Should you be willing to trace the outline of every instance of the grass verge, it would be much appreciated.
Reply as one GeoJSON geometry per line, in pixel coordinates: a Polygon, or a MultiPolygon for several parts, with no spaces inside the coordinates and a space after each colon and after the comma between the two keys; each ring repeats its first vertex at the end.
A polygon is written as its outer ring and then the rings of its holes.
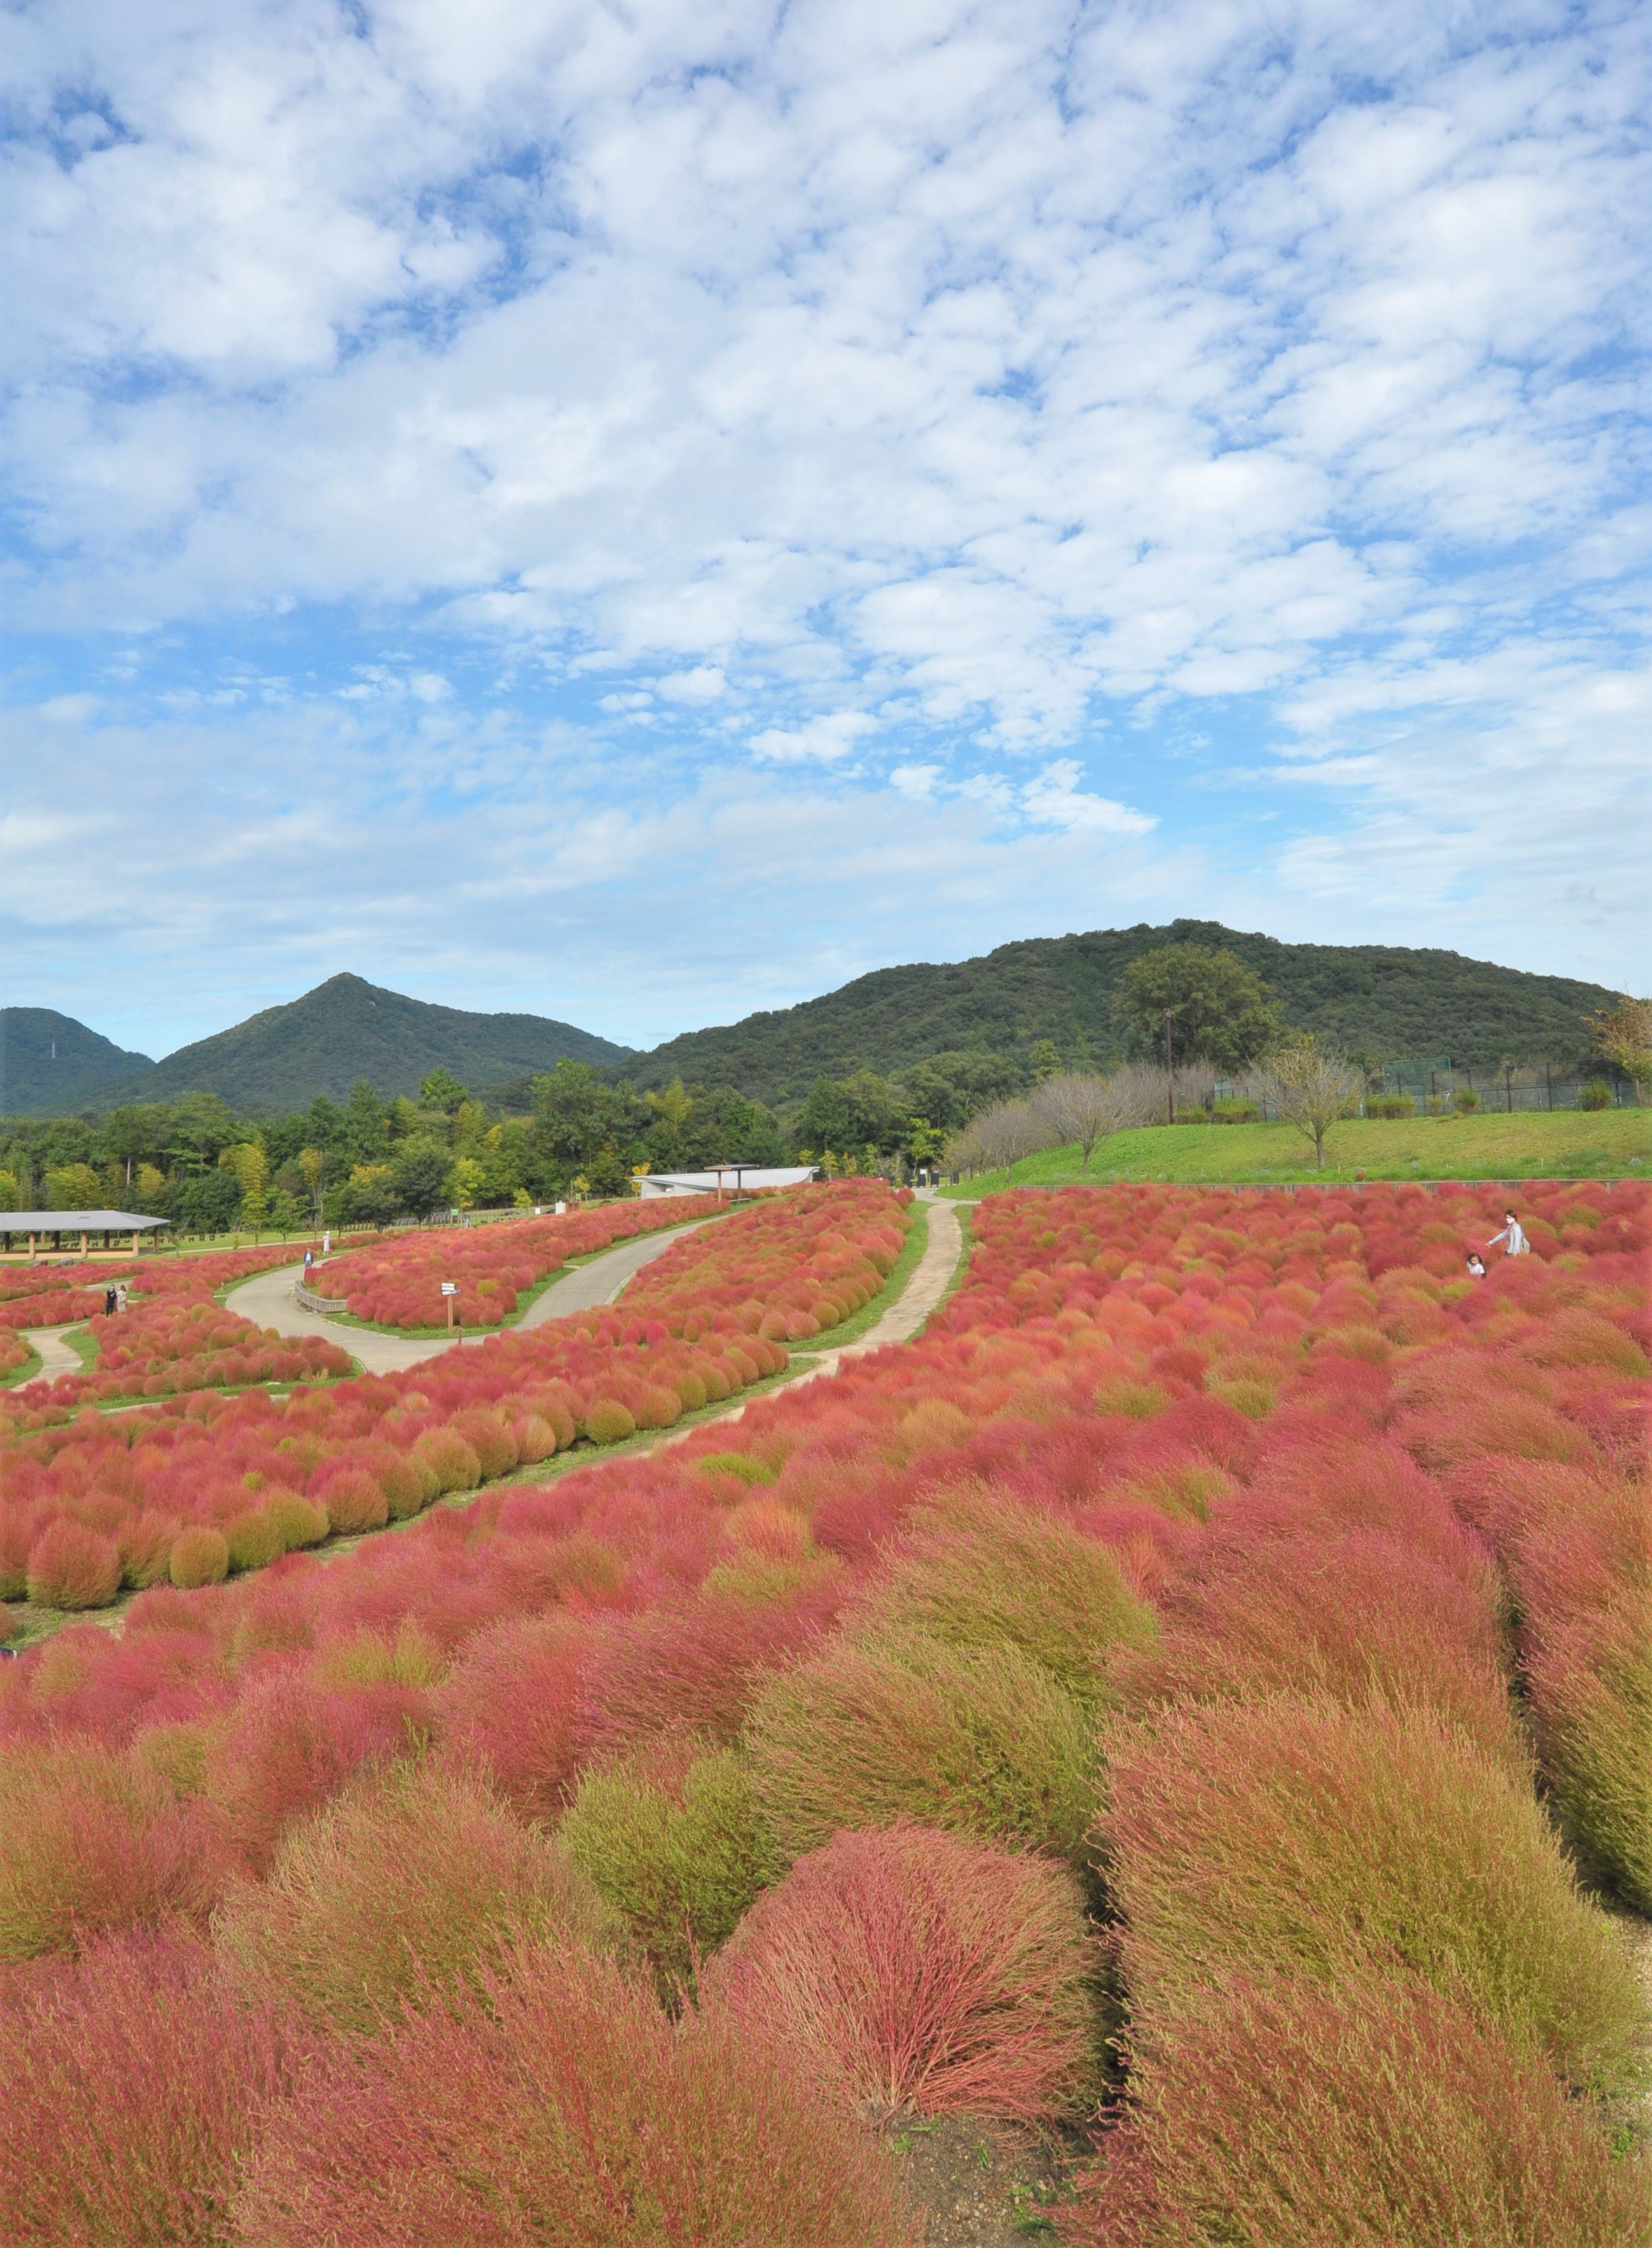
{"type": "Polygon", "coordinates": [[[1009,1186],[1048,1186],[1141,1182],[1176,1183],[1347,1183],[1357,1175],[1391,1181],[1629,1178],[1652,1174],[1652,1108],[1381,1120],[1350,1120],[1333,1127],[1326,1139],[1326,1165],[1316,1170],[1309,1142],[1285,1123],[1153,1127],[1119,1134],[1097,1146],[1086,1173],[1076,1146],[1045,1151],[1002,1170],[941,1190],[949,1198],[972,1200],[1009,1186]]]}

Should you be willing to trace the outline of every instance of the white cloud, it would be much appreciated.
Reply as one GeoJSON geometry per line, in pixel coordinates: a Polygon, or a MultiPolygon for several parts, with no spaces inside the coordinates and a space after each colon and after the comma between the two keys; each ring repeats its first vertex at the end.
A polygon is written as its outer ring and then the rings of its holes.
{"type": "Polygon", "coordinates": [[[1080,767],[1076,760],[1057,760],[1045,766],[1037,779],[1020,789],[1019,802],[1025,817],[1036,825],[1123,835],[1141,835],[1153,830],[1158,821],[1120,803],[1079,789],[1080,767]]]}
{"type": "Polygon", "coordinates": [[[752,737],[750,746],[753,755],[765,763],[785,764],[835,763],[850,755],[858,738],[877,730],[877,721],[863,712],[842,711],[814,717],[792,729],[767,728],[752,737]]]}
{"type": "Polygon", "coordinates": [[[691,703],[713,702],[721,698],[726,691],[726,682],[723,670],[716,665],[701,665],[689,669],[666,675],[656,682],[657,692],[669,700],[691,703]]]}
{"type": "MultiPolygon", "coordinates": [[[[1366,927],[1630,970],[1642,882],[1621,854],[1636,720],[1615,699],[1642,675],[1651,525],[1644,429],[1651,58],[1634,10],[1532,0],[1498,17],[1298,0],[1282,11],[1054,0],[652,0],[639,9],[408,0],[337,12],[308,0],[68,1],[4,17],[11,131],[0,151],[0,483],[22,541],[3,582],[38,670],[98,698],[61,716],[66,771],[117,737],[145,772],[216,695],[248,716],[203,782],[230,833],[276,839],[240,860],[241,909],[282,921],[278,839],[302,830],[299,784],[353,822],[360,786],[257,765],[255,697],[334,698],[333,719],[392,769],[483,805],[524,729],[499,716],[526,680],[634,723],[579,751],[582,772],[609,760],[622,835],[648,750],[651,798],[677,803],[745,743],[769,802],[927,805],[937,835],[1032,822],[1027,852],[1141,841],[1135,750],[1162,723],[1212,745],[1154,792],[1160,854],[1197,822],[1188,780],[1270,756],[1292,777],[1291,835],[1229,833],[1230,900],[1321,936],[1366,927]],[[852,771],[874,730],[900,757],[888,792],[856,795],[852,771]],[[1519,909],[1492,883],[1464,905],[1474,866],[1521,865],[1519,909]],[[419,650],[357,666],[387,617],[419,650]],[[246,660],[232,677],[212,672],[215,630],[246,660]]],[[[47,975],[64,945],[99,959],[99,916],[43,876],[55,917],[23,956],[47,975]]],[[[400,863],[373,858],[384,894],[353,893],[341,929],[395,922],[400,863]]],[[[175,929],[182,905],[148,892],[128,912],[175,929]]],[[[620,845],[607,880],[646,919],[620,845]]]]}

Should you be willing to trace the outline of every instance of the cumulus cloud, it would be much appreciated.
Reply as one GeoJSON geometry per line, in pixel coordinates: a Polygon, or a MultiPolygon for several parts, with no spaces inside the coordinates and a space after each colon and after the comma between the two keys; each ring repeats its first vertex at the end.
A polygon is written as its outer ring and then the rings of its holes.
{"type": "MultiPolygon", "coordinates": [[[[161,11],[72,0],[7,17],[10,134],[0,146],[0,477],[18,540],[3,582],[26,649],[11,690],[79,778],[119,738],[141,771],[222,738],[202,823],[239,861],[238,911],[281,922],[287,852],[352,828],[387,774],[449,809],[444,873],[493,895],[492,819],[523,834],[536,788],[594,790],[580,829],[620,908],[649,919],[642,872],[627,872],[637,800],[688,806],[729,773],[846,852],[874,810],[1013,855],[1129,846],[1169,869],[1190,849],[1212,888],[1165,903],[1203,912],[1219,894],[1284,934],[1414,936],[1628,979],[1645,940],[1621,846],[1646,662],[1648,49],[1632,8],[1528,0],[1510,17],[1303,0],[1271,12],[1061,0],[655,0],[634,10],[411,0],[338,11],[300,0],[174,0],[161,11]],[[254,753],[280,696],[304,712],[273,771],[254,753]],[[523,751],[541,721],[568,728],[554,761],[523,751]],[[1518,864],[1520,899],[1474,873],[1518,864]]],[[[70,958],[99,989],[99,909],[53,892],[50,932],[11,956],[38,977],[70,958]]],[[[696,948],[751,877],[728,819],[682,813],[707,860],[696,948]]],[[[367,949],[398,924],[401,861],[363,860],[339,933],[367,949]]],[[[21,773],[17,814],[45,817],[21,773]]]]}

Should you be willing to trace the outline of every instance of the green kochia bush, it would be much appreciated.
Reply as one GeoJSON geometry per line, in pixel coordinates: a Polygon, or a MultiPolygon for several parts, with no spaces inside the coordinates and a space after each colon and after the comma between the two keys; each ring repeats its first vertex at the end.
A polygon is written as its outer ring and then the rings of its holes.
{"type": "Polygon", "coordinates": [[[435,1768],[395,1765],[368,1773],[284,1838],[267,1882],[245,1881],[229,1895],[217,1918],[218,1943],[249,1989],[271,1988],[315,2020],[345,2031],[372,2032],[397,2017],[403,2003],[474,1983],[518,1943],[572,1940],[600,1948],[614,1944],[620,1931],[586,1878],[557,1844],[518,1823],[483,1784],[435,1768]]]}
{"type": "Polygon", "coordinates": [[[725,1941],[760,1889],[781,1872],[772,1837],[757,1807],[744,1758],[728,1749],[697,1754],[682,1744],[655,1744],[585,1777],[559,1830],[559,1840],[607,1902],[623,1916],[668,1988],[691,1977],[697,1961],[725,1941]]]}
{"type": "Polygon", "coordinates": [[[895,1635],[912,1629],[955,1647],[984,1648],[1011,1645],[1035,1661],[1084,1705],[1099,1706],[1105,1698],[1102,1658],[1112,1647],[1146,1645],[1155,1633],[1153,1612],[1132,1590],[1111,1550],[1069,1525],[986,1489],[952,1491],[917,1516],[883,1577],[859,1611],[861,1621],[895,1635]]]}
{"type": "Polygon", "coordinates": [[[1575,2087],[1611,2093],[1637,2080],[1647,2015],[1626,1946],[1611,1923],[1582,1898],[1553,1831],[1530,1792],[1433,1714],[1277,1695],[1257,1703],[1181,1707],[1145,1728],[1114,1727],[1110,1745],[1110,1807],[1099,1833],[1112,1895],[1126,1924],[1121,1958],[1135,2008],[1168,2034],[1231,1974],[1306,1971],[1332,1983],[1395,1964],[1477,2008],[1518,2046],[1541,2053],[1575,2087]]]}
{"type": "Polygon", "coordinates": [[[1084,1708],[1043,1666],[1016,1647],[958,1648],[915,1633],[835,1639],[815,1657],[773,1678],[760,1695],[747,1728],[755,1792],[788,1858],[822,1846],[839,1830],[908,1821],[1020,1847],[1042,1848],[1080,1862],[1098,1797],[1094,1728],[1084,1708]]]}
{"type": "Polygon", "coordinates": [[[1127,2123],[1102,2141],[1103,2160],[1086,2180],[1061,2228],[1072,2248],[1628,2248],[1652,2237],[1652,2172],[1645,2160],[1615,2160],[1604,2135],[1542,2061],[1512,2046],[1469,2009],[1404,1977],[1326,1987],[1311,1979],[1225,1986],[1168,2039],[1147,2039],[1132,2057],[1127,2123]]]}

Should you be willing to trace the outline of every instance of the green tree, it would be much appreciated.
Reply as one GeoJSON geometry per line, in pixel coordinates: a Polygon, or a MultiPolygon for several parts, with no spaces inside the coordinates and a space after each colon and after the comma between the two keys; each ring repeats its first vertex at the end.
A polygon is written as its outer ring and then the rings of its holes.
{"type": "Polygon", "coordinates": [[[423,1219],[448,1204],[449,1155],[446,1148],[431,1141],[420,1139],[405,1142],[398,1149],[390,1168],[390,1187],[396,1204],[411,1216],[423,1219]]]}
{"type": "Polygon", "coordinates": [[[1285,1033],[1273,997],[1265,985],[1230,951],[1187,943],[1162,947],[1139,956],[1120,978],[1112,1004],[1113,1019],[1123,1030],[1133,1057],[1163,1063],[1168,1016],[1171,1059],[1177,1067],[1197,1058],[1229,1073],[1244,1069],[1267,1053],[1285,1033]]]}
{"type": "Polygon", "coordinates": [[[960,1129],[985,1107],[1014,1097],[1021,1089],[1021,1076],[1013,1061],[1001,1054],[965,1050],[939,1052],[912,1066],[903,1073],[902,1088],[909,1114],[921,1116],[940,1131],[949,1132],[960,1129]]]}
{"type": "Polygon", "coordinates": [[[452,1118],[470,1098],[468,1089],[457,1080],[445,1066],[441,1066],[422,1079],[420,1088],[420,1105],[428,1109],[439,1109],[452,1118]]]}
{"type": "Polygon", "coordinates": [[[526,1182],[544,1196],[566,1190],[577,1173],[590,1178],[592,1192],[623,1191],[633,1162],[643,1158],[645,1133],[653,1114],[632,1089],[610,1084],[590,1066],[564,1059],[552,1071],[531,1079],[533,1177],[526,1182]],[[612,1189],[604,1182],[614,1177],[615,1163],[621,1186],[612,1189]]]}

